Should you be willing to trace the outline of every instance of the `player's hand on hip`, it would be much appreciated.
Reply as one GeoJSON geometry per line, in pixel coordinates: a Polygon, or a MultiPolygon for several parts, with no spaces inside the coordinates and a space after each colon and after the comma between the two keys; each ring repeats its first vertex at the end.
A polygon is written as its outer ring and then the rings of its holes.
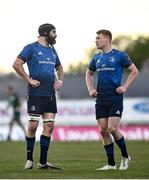
{"type": "Polygon", "coordinates": [[[116,91],[117,93],[121,94],[126,92],[127,90],[125,86],[121,86],[117,88],[116,91]]]}
{"type": "Polygon", "coordinates": [[[56,91],[60,90],[61,86],[62,87],[63,82],[61,80],[57,80],[54,84],[53,86],[55,90],[58,90],[56,91]]]}
{"type": "Polygon", "coordinates": [[[92,89],[89,93],[91,97],[95,97],[93,98],[97,97],[98,93],[96,90],[97,89],[92,89]]]}
{"type": "Polygon", "coordinates": [[[38,80],[30,79],[30,83],[29,84],[33,87],[37,87],[41,84],[40,83],[38,80]]]}

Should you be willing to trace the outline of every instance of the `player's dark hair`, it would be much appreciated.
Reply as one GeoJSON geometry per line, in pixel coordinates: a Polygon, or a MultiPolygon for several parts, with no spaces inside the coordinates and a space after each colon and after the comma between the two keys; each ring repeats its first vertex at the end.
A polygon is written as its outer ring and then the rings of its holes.
{"type": "Polygon", "coordinates": [[[100,35],[98,34],[102,34],[106,36],[109,37],[110,41],[112,41],[112,33],[108,30],[103,29],[96,32],[96,34],[100,35]]]}

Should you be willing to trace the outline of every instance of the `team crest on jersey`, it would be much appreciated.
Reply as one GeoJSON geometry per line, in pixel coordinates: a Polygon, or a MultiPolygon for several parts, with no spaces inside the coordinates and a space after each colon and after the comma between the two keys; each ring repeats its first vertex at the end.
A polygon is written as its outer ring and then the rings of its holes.
{"type": "Polygon", "coordinates": [[[41,51],[39,51],[38,54],[38,55],[42,56],[40,55],[43,55],[43,52],[41,51]]]}
{"type": "Polygon", "coordinates": [[[106,67],[106,64],[102,64],[101,67],[106,67]]]}
{"type": "Polygon", "coordinates": [[[52,53],[52,55],[54,58],[55,60],[56,56],[55,53],[52,53]]]}
{"type": "Polygon", "coordinates": [[[115,62],[115,58],[113,57],[112,57],[107,60],[110,62],[115,62]]]}

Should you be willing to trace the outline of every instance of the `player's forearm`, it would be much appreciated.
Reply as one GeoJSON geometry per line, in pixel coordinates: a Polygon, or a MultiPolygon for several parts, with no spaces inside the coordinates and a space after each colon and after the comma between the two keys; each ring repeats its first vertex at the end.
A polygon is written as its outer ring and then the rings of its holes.
{"type": "Polygon", "coordinates": [[[86,82],[87,88],[89,92],[93,89],[94,89],[93,84],[93,75],[91,75],[88,71],[86,74],[86,82]]]}
{"type": "Polygon", "coordinates": [[[63,67],[61,65],[57,70],[57,80],[58,80],[63,82],[64,75],[63,71],[63,67]]]}
{"type": "Polygon", "coordinates": [[[24,66],[16,63],[15,64],[14,62],[13,67],[18,75],[24,79],[29,85],[30,83],[30,78],[25,71],[23,67],[24,66]]]}
{"type": "Polygon", "coordinates": [[[131,72],[128,77],[123,86],[127,89],[128,87],[129,89],[129,87],[135,80],[139,73],[138,70],[135,70],[131,72]]]}

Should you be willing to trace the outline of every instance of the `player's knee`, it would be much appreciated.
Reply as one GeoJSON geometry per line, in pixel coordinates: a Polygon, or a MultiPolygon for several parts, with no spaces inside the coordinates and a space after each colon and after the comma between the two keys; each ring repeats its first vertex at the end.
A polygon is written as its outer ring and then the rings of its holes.
{"type": "Polygon", "coordinates": [[[115,126],[110,126],[112,127],[108,127],[108,132],[112,134],[115,134],[117,131],[117,127],[115,126]]]}
{"type": "Polygon", "coordinates": [[[54,123],[52,122],[46,122],[45,124],[44,122],[44,126],[43,129],[45,135],[46,133],[49,137],[52,133],[54,128],[54,123]]]}
{"type": "Polygon", "coordinates": [[[38,126],[38,124],[40,120],[40,115],[33,114],[29,114],[29,123],[28,127],[27,134],[29,137],[35,136],[36,131],[38,126]]]}
{"type": "Polygon", "coordinates": [[[37,130],[37,126],[39,125],[35,124],[32,124],[30,125],[29,125],[28,129],[28,133],[31,134],[35,134],[36,130],[37,130]]]}
{"type": "Polygon", "coordinates": [[[107,132],[108,134],[107,129],[101,128],[100,128],[100,132],[102,136],[103,137],[107,136],[107,132]]]}

